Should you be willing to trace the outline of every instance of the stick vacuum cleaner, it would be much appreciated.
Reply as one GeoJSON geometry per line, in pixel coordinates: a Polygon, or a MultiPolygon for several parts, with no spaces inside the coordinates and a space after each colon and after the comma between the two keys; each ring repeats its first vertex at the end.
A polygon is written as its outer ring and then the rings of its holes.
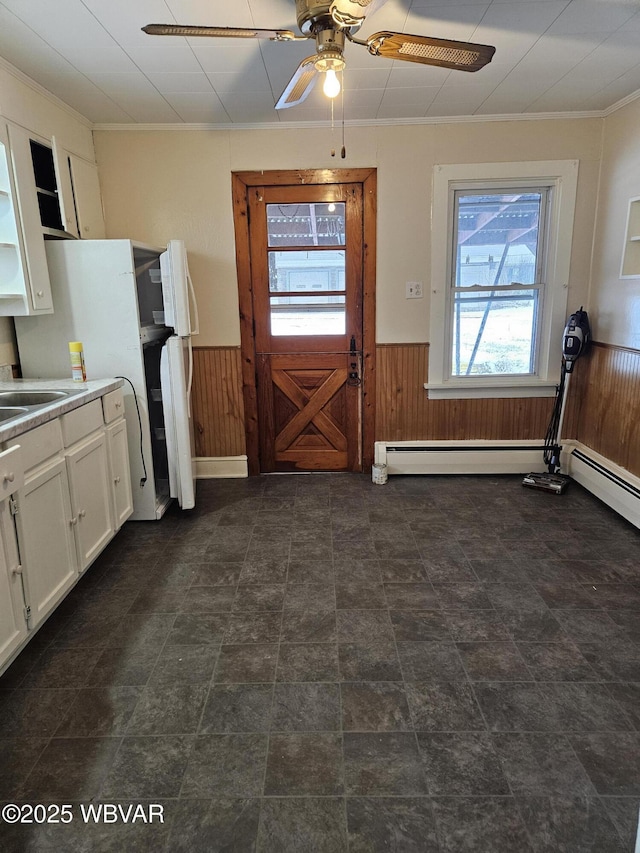
{"type": "Polygon", "coordinates": [[[560,473],[561,466],[560,459],[561,450],[560,439],[571,376],[575,362],[588,348],[591,334],[587,312],[581,308],[569,317],[563,335],[561,377],[556,390],[556,399],[545,438],[543,458],[548,470],[543,473],[530,473],[524,477],[522,485],[561,495],[568,487],[569,477],[560,473]]]}

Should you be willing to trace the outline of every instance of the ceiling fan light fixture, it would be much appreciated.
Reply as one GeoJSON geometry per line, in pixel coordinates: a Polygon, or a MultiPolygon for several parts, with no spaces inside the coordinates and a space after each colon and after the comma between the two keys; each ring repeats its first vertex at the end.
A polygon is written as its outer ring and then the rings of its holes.
{"type": "Polygon", "coordinates": [[[323,88],[324,95],[331,99],[337,97],[341,90],[341,84],[335,72],[341,72],[345,66],[344,58],[341,50],[325,48],[315,56],[315,69],[324,75],[323,88]]]}
{"type": "Polygon", "coordinates": [[[331,99],[337,97],[341,90],[341,85],[335,71],[330,68],[325,73],[325,79],[323,85],[323,91],[326,96],[331,99]]]}
{"type": "Polygon", "coordinates": [[[322,73],[331,71],[333,72],[342,71],[345,66],[345,61],[341,52],[324,51],[316,56],[315,63],[316,70],[322,73]]]}

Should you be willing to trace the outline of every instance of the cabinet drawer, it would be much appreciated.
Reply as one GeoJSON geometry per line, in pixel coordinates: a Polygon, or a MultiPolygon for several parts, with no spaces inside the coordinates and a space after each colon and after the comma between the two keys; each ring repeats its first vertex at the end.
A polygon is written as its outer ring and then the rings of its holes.
{"type": "Polygon", "coordinates": [[[61,452],[63,448],[63,443],[60,425],[58,420],[54,420],[26,432],[7,442],[6,448],[21,446],[22,460],[25,472],[39,465],[51,457],[61,452]]]}
{"type": "Polygon", "coordinates": [[[21,446],[17,445],[0,453],[0,500],[3,500],[24,485],[24,470],[22,458],[22,451],[21,446]]]}
{"type": "Polygon", "coordinates": [[[104,422],[108,424],[120,417],[124,416],[124,401],[122,389],[118,388],[102,397],[102,404],[103,408],[104,422]]]}
{"type": "Polygon", "coordinates": [[[93,432],[101,428],[103,424],[103,418],[101,400],[97,399],[74,410],[66,414],[62,415],[60,419],[61,423],[64,446],[68,447],[93,432]]]}

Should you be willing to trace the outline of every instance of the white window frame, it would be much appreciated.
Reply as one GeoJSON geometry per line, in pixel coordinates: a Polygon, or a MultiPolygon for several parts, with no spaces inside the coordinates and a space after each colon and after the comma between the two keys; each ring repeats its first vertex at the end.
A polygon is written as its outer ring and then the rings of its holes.
{"type": "Polygon", "coordinates": [[[432,231],[432,253],[430,298],[429,377],[425,385],[430,399],[449,399],[543,396],[555,396],[560,374],[562,332],[566,321],[567,299],[578,171],[578,160],[436,165],[433,174],[432,231]],[[454,192],[458,190],[475,191],[490,186],[493,190],[499,187],[524,189],[544,186],[551,187],[546,238],[546,280],[539,310],[537,334],[536,371],[533,375],[451,376],[451,339],[453,324],[453,310],[451,280],[453,259],[454,211],[454,192]]]}

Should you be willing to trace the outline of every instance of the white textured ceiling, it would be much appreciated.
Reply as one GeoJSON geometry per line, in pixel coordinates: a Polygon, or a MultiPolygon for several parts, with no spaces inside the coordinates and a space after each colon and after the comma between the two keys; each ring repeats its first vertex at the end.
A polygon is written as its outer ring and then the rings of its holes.
{"type": "MultiPolygon", "coordinates": [[[[313,41],[280,43],[265,41],[147,36],[140,28],[148,22],[291,29],[297,32],[294,0],[0,0],[0,55],[95,123],[204,123],[225,125],[328,120],[330,112],[319,85],[301,106],[276,112],[273,106],[300,60],[316,52],[313,41]]],[[[477,73],[458,72],[371,56],[363,46],[346,44],[345,113],[346,120],[416,120],[433,117],[602,111],[640,89],[640,0],[390,0],[376,13],[368,17],[358,36],[389,30],[491,44],[497,47],[493,62],[477,73]]]]}

